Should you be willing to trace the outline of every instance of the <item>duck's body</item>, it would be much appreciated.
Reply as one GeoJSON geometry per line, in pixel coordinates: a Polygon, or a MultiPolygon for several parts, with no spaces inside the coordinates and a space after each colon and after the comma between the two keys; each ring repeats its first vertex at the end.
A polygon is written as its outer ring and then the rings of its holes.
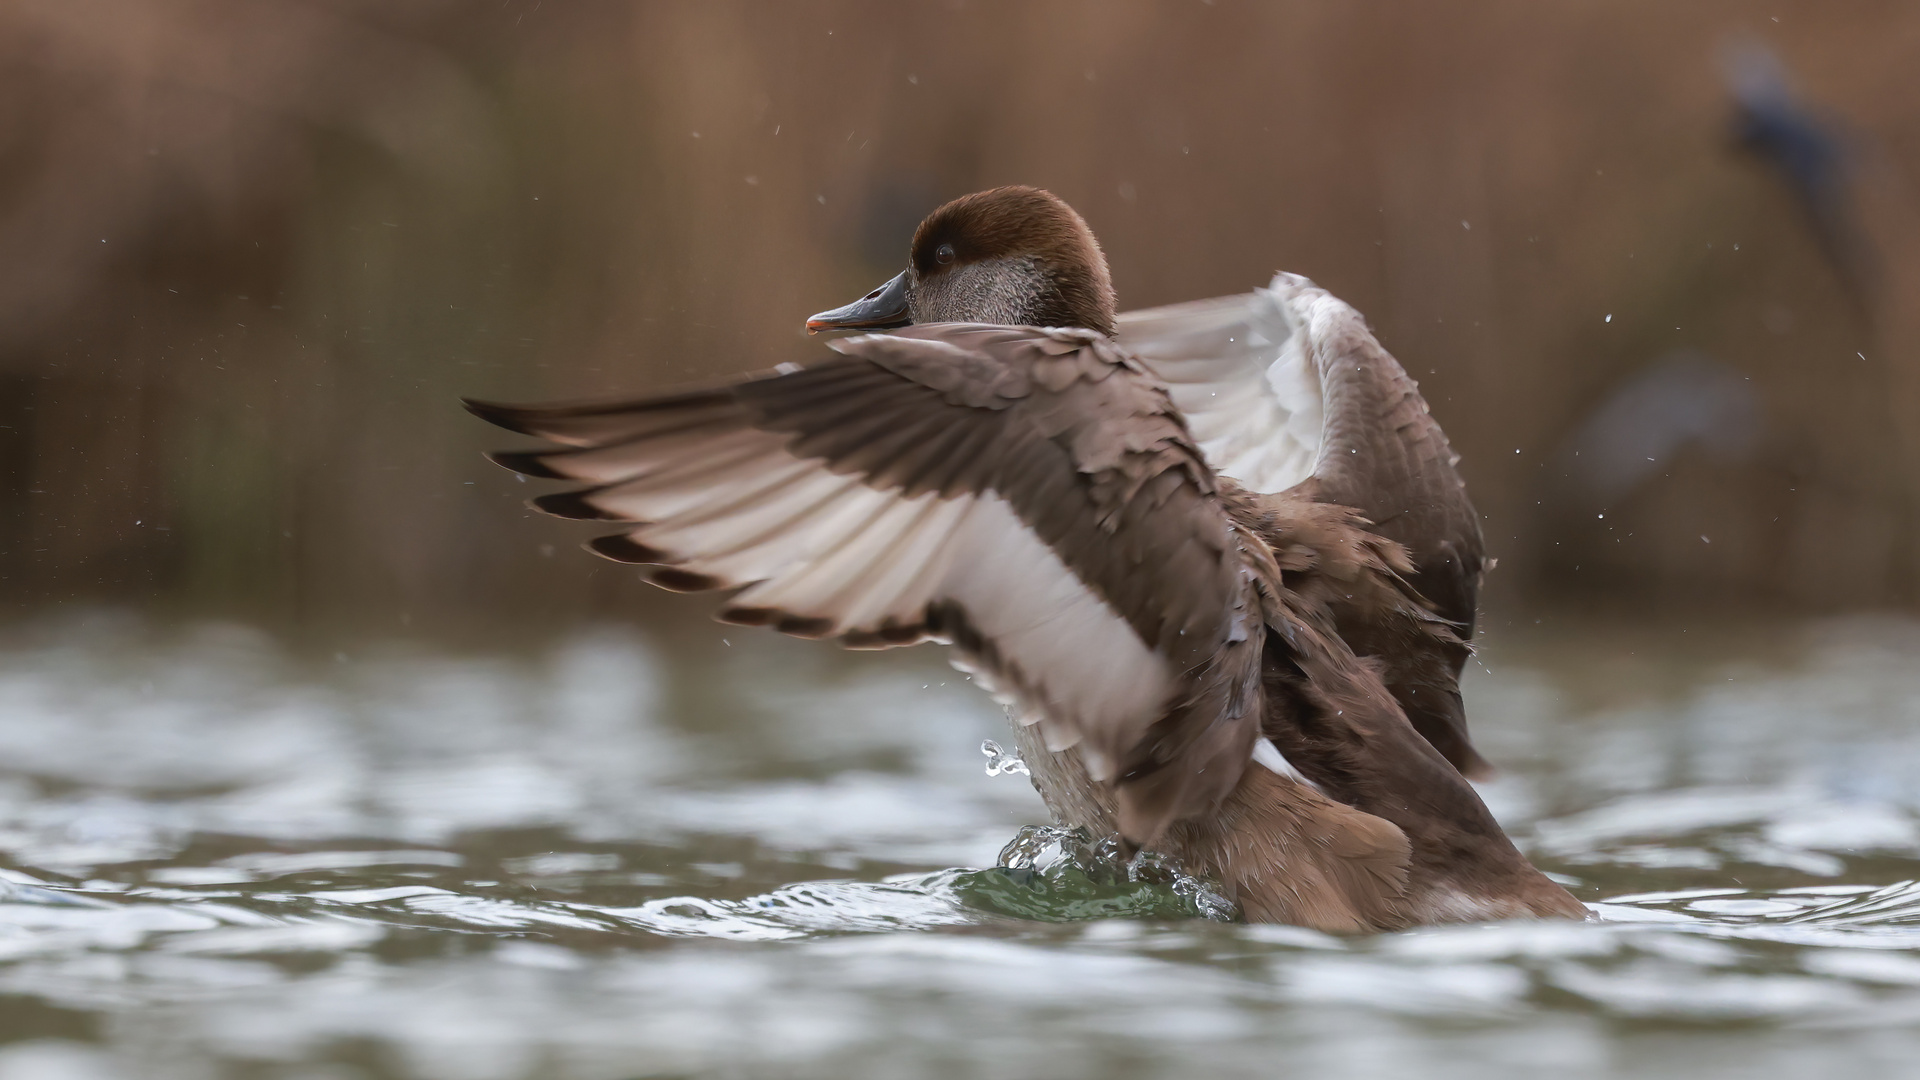
{"type": "Polygon", "coordinates": [[[936,639],[1011,709],[1036,786],[1058,820],[1165,852],[1192,871],[1216,876],[1249,918],[1349,932],[1491,917],[1584,915],[1584,908],[1519,856],[1461,774],[1485,767],[1467,740],[1457,683],[1480,573],[1480,536],[1442,436],[1411,383],[1351,309],[1297,277],[1247,296],[1115,317],[1104,261],[1083,222],[1058,200],[1034,189],[999,189],[944,206],[920,226],[908,271],[861,301],[810,320],[810,327],[905,327],[832,342],[836,359],[703,392],[631,402],[527,409],[473,404],[480,416],[565,448],[500,458],[522,472],[594,484],[535,503],[556,514],[634,523],[591,546],[673,590],[739,588],[720,618],[873,649],[936,639]]]}

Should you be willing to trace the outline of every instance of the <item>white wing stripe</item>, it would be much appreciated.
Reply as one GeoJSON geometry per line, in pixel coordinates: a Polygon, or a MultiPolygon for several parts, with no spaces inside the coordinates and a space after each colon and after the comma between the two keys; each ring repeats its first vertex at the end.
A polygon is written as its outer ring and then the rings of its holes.
{"type": "MultiPolygon", "coordinates": [[[[982,635],[993,641],[1002,657],[1019,658],[1021,679],[1037,699],[1027,703],[1022,722],[1042,721],[1042,734],[1050,750],[1076,745],[1087,731],[1100,731],[1107,745],[1128,746],[1161,714],[1174,682],[1165,659],[1146,647],[1125,620],[1082,583],[996,493],[982,496],[965,522],[966,539],[943,593],[959,603],[982,635]]],[[[1081,755],[1095,779],[1106,779],[1113,764],[1089,747],[1081,755]]]]}

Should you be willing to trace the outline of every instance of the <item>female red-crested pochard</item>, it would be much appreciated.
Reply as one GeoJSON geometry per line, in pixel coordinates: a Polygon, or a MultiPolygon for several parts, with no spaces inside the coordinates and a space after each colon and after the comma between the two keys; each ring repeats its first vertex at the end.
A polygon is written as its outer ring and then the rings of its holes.
{"type": "Polygon", "coordinates": [[[1446,440],[1411,381],[1350,306],[1291,274],[1249,294],[1117,316],[1106,261],[1087,224],[1051,193],[1007,186],[944,204],[917,228],[906,270],[863,299],[809,319],[808,329],[888,329],[828,342],[838,356],[693,392],[608,403],[529,407],[469,403],[478,416],[559,447],[494,456],[512,470],[592,485],[534,500],[555,515],[627,523],[589,547],[673,591],[736,589],[718,618],[867,649],[938,641],[1010,710],[1036,787],[1059,822],[1156,850],[1219,882],[1247,918],[1346,932],[1509,917],[1585,917],[1585,908],[1521,857],[1464,778],[1486,768],[1468,741],[1458,687],[1483,567],[1481,536],[1446,440]]]}

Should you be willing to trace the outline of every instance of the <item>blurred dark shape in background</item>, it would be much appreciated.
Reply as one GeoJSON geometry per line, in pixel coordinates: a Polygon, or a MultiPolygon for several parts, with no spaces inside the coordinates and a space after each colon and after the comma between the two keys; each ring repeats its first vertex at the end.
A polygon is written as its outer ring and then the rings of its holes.
{"type": "Polygon", "coordinates": [[[1690,350],[1681,350],[1628,380],[1605,399],[1573,434],[1568,465],[1568,489],[1596,497],[1602,507],[1627,495],[1661,470],[1660,464],[1697,445],[1719,462],[1733,464],[1746,462],[1758,446],[1763,422],[1758,399],[1749,380],[1733,369],[1690,350]]]}
{"type": "Polygon", "coordinates": [[[1542,536],[1551,537],[1542,574],[1660,598],[1698,601],[1733,594],[1785,571],[1786,549],[1771,526],[1795,481],[1777,446],[1769,444],[1762,402],[1749,377],[1696,351],[1682,348],[1622,381],[1563,440],[1534,486],[1542,536]]]}
{"type": "Polygon", "coordinates": [[[15,0],[0,18],[0,597],[21,612],[78,599],[373,629],[559,626],[584,616],[686,609],[572,548],[569,527],[517,509],[531,489],[479,460],[497,442],[453,398],[540,399],[635,392],[819,355],[800,320],[866,290],[897,268],[916,219],[943,198],[1005,182],[1043,184],[1075,204],[1103,239],[1126,308],[1243,291],[1282,268],[1309,275],[1359,306],[1417,379],[1455,442],[1501,567],[1489,581],[1497,605],[1572,600],[1857,607],[1915,602],[1920,463],[1920,221],[1906,181],[1920,155],[1920,10],[1896,3],[1482,5],[1460,8],[1273,3],[606,4],[337,0],[15,0]],[[1657,444],[1658,474],[1598,465],[1657,444]],[[1713,61],[1725,40],[1747,41],[1747,60],[1713,61]],[[1757,157],[1729,150],[1730,114],[1757,157]]]}
{"type": "Polygon", "coordinates": [[[1830,260],[1862,297],[1879,278],[1872,241],[1863,234],[1852,203],[1853,157],[1841,132],[1794,92],[1776,54],[1751,38],[1728,41],[1722,48],[1722,68],[1735,108],[1735,134],[1739,144],[1776,169],[1803,210],[1830,260]]]}

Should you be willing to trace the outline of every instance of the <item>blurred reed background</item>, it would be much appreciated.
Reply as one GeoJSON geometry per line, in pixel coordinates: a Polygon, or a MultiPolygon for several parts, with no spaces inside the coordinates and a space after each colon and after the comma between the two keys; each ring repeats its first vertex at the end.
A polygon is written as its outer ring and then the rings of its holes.
{"type": "Polygon", "coordinates": [[[1689,603],[1827,609],[1913,604],[1920,589],[1920,228],[1911,176],[1920,175],[1920,8],[1896,2],[1244,3],[569,3],[538,0],[10,0],[0,17],[0,596],[17,614],[78,601],[382,631],[558,626],[586,615],[688,610],[570,546],[588,533],[516,509],[530,489],[477,457],[504,441],[458,409],[456,395],[536,400],[641,391],[818,355],[800,321],[869,289],[901,266],[913,223],[942,199],[1000,183],[1046,185],[1077,206],[1104,240],[1126,308],[1243,291],[1281,268],[1307,274],[1357,305],[1417,379],[1453,438],[1501,565],[1491,581],[1500,605],[1689,603]]]}

